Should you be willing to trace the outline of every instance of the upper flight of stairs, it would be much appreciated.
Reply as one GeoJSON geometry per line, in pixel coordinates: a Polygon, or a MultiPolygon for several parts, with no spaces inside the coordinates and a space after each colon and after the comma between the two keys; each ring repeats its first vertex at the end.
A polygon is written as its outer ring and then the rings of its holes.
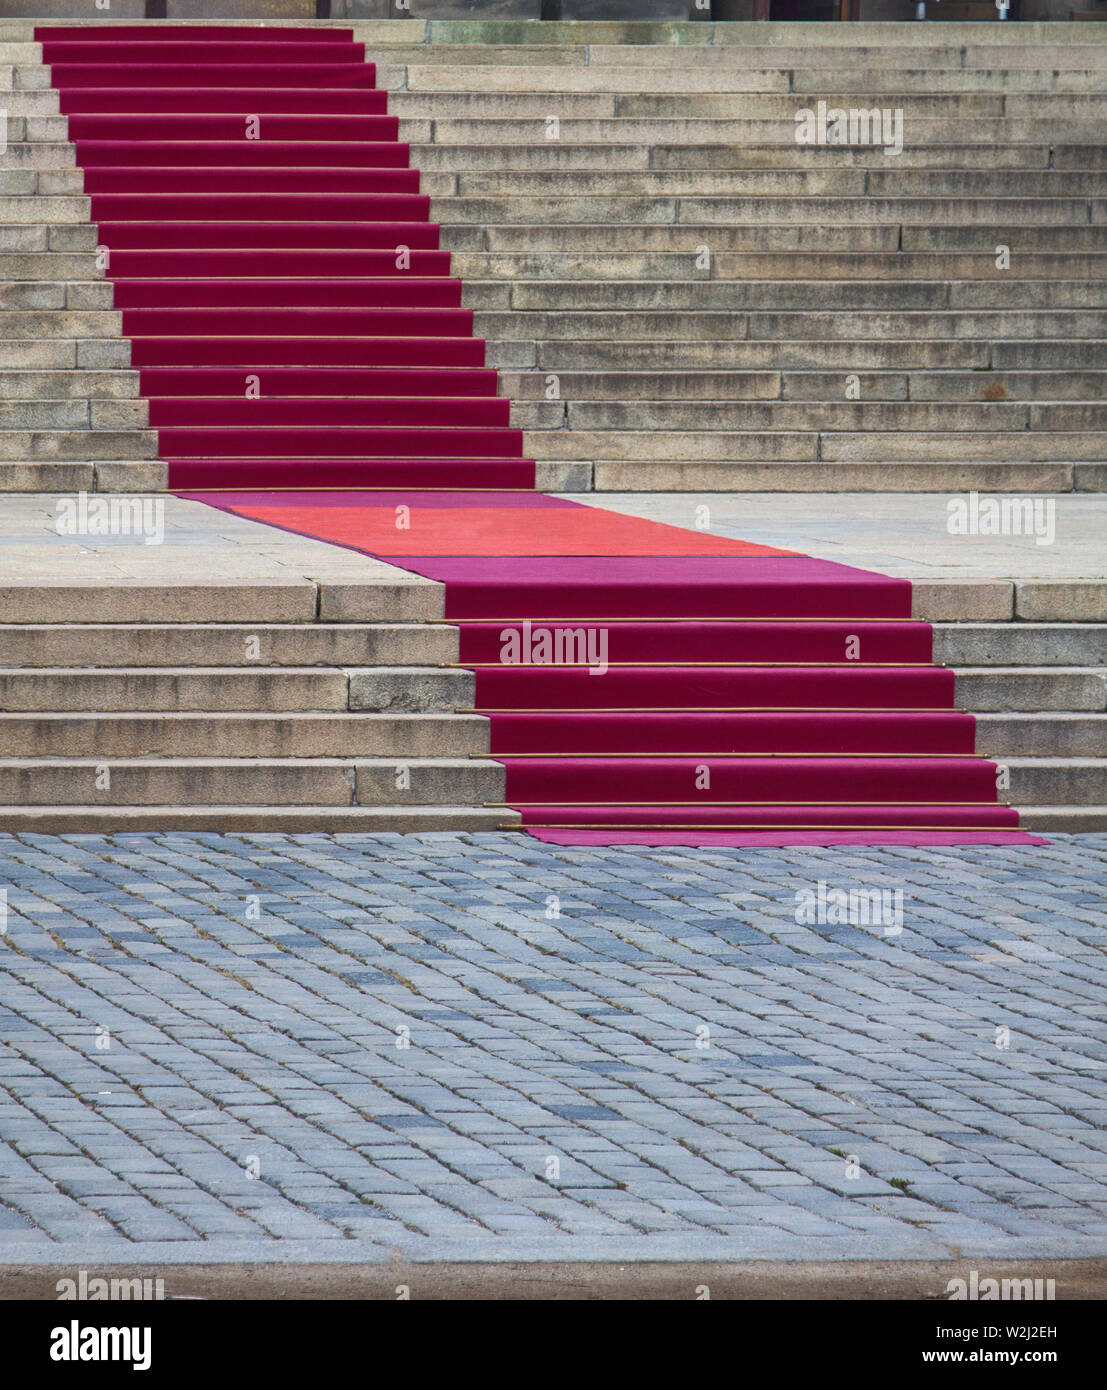
{"type": "MultiPolygon", "coordinates": [[[[99,316],[130,341],[130,362],[145,400],[125,403],[151,429],[128,440],[102,434],[92,400],[82,421],[80,400],[26,400],[13,403],[6,451],[53,452],[68,462],[91,439],[97,457],[123,443],[167,461],[169,486],[534,486],[534,464],[522,458],[522,432],[510,426],[508,401],[496,395],[496,373],[483,370],[484,350],[428,214],[429,205],[363,46],[341,30],[220,28],[192,40],[187,29],[120,28],[36,29],[48,76],[57,88],[79,168],[20,171],[39,196],[23,196],[24,211],[41,211],[46,187],[83,186],[112,284],[23,283],[14,302],[40,295],[62,333],[88,334],[98,325],[68,312],[83,294],[116,312],[99,316]]],[[[111,463],[122,484],[156,486],[150,469],[116,456],[111,463]]],[[[15,311],[7,315],[13,336],[40,321],[15,311]]],[[[27,377],[28,390],[53,390],[54,375],[27,377]]],[[[21,471],[70,476],[65,465],[21,471]]]]}
{"type": "MultiPolygon", "coordinates": [[[[410,150],[410,170],[395,168],[395,199],[419,199],[452,261],[414,270],[448,315],[468,316],[510,405],[485,402],[500,429],[523,430],[520,456],[539,460],[539,485],[598,489],[1101,490],[1107,477],[1107,310],[1103,269],[1107,261],[1107,39],[1074,25],[822,25],[818,43],[792,41],[783,25],[677,25],[680,43],[608,42],[609,25],[431,24],[390,21],[350,25],[377,73],[365,73],[363,104],[384,100],[410,150]],[[821,100],[844,107],[903,108],[904,153],[888,158],[877,148],[796,145],[794,113],[821,100]],[[997,268],[997,248],[1006,246],[1011,268],[997,268]]],[[[12,63],[8,152],[0,163],[5,342],[0,362],[7,403],[0,433],[0,485],[19,488],[164,486],[183,400],[141,400],[126,337],[146,330],[157,277],[176,279],[184,297],[203,279],[213,315],[230,323],[242,293],[238,263],[182,251],[148,263],[120,245],[138,188],[101,101],[67,92],[67,122],[28,24],[0,25],[0,65],[12,63]],[[119,249],[109,286],[91,252],[103,240],[119,249]]],[[[301,119],[289,144],[256,157],[303,169],[297,186],[320,206],[351,172],[332,134],[322,143],[301,119]]],[[[186,193],[189,177],[213,189],[211,213],[234,206],[233,175],[212,184],[195,117],[165,129],[163,186],[186,193]]],[[[380,268],[352,258],[340,217],[331,228],[327,274],[347,303],[363,303],[380,268]]],[[[305,304],[290,248],[263,263],[281,302],[305,304]]],[[[203,383],[229,417],[248,408],[236,374],[203,383]]],[[[379,422],[355,411],[333,423],[353,451],[379,422]]],[[[233,93],[219,109],[242,115],[233,93]]]]}

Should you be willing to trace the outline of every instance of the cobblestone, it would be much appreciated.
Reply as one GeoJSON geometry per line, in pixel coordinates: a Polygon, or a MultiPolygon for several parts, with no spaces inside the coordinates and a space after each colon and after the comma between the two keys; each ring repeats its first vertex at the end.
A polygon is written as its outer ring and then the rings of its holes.
{"type": "Polygon", "coordinates": [[[714,850],[551,847],[520,836],[172,835],[0,836],[0,887],[7,887],[7,930],[0,938],[0,1261],[56,1262],[64,1257],[183,1260],[440,1258],[445,1259],[824,1259],[1107,1255],[1107,990],[1103,903],[1107,836],[1059,836],[1042,848],[714,850]],[[818,885],[903,889],[903,929],[796,921],[796,892],[818,885]]]}

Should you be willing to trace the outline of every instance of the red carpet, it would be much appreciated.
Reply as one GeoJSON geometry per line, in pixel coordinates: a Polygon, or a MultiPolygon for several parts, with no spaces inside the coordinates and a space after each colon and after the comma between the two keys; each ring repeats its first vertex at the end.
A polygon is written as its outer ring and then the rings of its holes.
{"type": "Polygon", "coordinates": [[[1030,843],[1014,810],[996,801],[996,766],[974,754],[974,718],[955,709],[953,672],[932,665],[930,626],[912,620],[910,583],[785,550],[622,515],[534,493],[535,473],[485,355],[404,143],[364,49],[346,29],[122,25],[92,28],[42,26],[36,31],[74,141],[123,323],[173,489],[227,511],[379,557],[445,585],[446,616],[460,627],[460,661],[474,672],[474,708],[489,717],[492,754],[506,766],[506,799],[535,836],[564,844],[893,844],[1030,843]]]}

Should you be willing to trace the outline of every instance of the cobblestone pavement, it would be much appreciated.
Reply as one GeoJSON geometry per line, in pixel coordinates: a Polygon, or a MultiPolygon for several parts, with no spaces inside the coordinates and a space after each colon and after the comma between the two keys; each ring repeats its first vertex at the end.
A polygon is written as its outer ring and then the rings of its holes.
{"type": "Polygon", "coordinates": [[[552,847],[511,835],[244,836],[177,834],[0,837],[7,912],[0,961],[0,1262],[438,1259],[910,1259],[1096,1256],[1107,1253],[1107,1003],[1103,905],[1107,836],[1056,836],[1048,848],[705,850],[552,847]],[[834,889],[885,889],[877,924],[839,922],[834,889]]]}

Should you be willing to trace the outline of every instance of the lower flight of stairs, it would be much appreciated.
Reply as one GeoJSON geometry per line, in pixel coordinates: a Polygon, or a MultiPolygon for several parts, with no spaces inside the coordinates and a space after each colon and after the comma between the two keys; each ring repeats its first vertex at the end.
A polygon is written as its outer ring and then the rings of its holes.
{"type": "MultiPolygon", "coordinates": [[[[472,677],[445,664],[457,658],[457,630],[439,623],[237,622],[196,619],[211,603],[179,601],[173,622],[8,622],[0,630],[0,830],[59,833],[146,829],[321,831],[493,830],[518,821],[512,812],[483,805],[503,798],[504,769],[487,758],[488,721],[455,710],[472,703],[472,677]]],[[[101,612],[124,601],[119,591],[88,589],[72,607],[101,612]]],[[[27,619],[43,616],[28,598],[23,606],[27,619]]]]}
{"type": "Polygon", "coordinates": [[[1029,830],[1075,832],[1107,829],[1107,624],[1092,622],[1015,622],[934,624],[934,660],[956,670],[956,705],[976,715],[976,753],[995,761],[1009,776],[1008,790],[1000,794],[1019,808],[1021,825],[1029,830]]]}
{"type": "MultiPolygon", "coordinates": [[[[167,829],[313,832],[489,830],[519,826],[519,814],[508,807],[504,764],[489,756],[489,720],[473,712],[475,678],[459,662],[458,626],[443,622],[221,621],[210,618],[211,604],[181,599],[175,621],[52,621],[28,599],[15,621],[0,626],[0,831],[74,833],[167,829]]],[[[1008,621],[934,624],[934,660],[956,670],[956,708],[976,712],[978,755],[1005,767],[1009,781],[998,797],[1019,807],[1022,826],[1046,832],[1107,829],[1107,623],[1008,621]]],[[[103,614],[120,595],[89,589],[85,612],[103,614]]],[[[619,758],[609,759],[613,787],[620,783],[619,758]]]]}

